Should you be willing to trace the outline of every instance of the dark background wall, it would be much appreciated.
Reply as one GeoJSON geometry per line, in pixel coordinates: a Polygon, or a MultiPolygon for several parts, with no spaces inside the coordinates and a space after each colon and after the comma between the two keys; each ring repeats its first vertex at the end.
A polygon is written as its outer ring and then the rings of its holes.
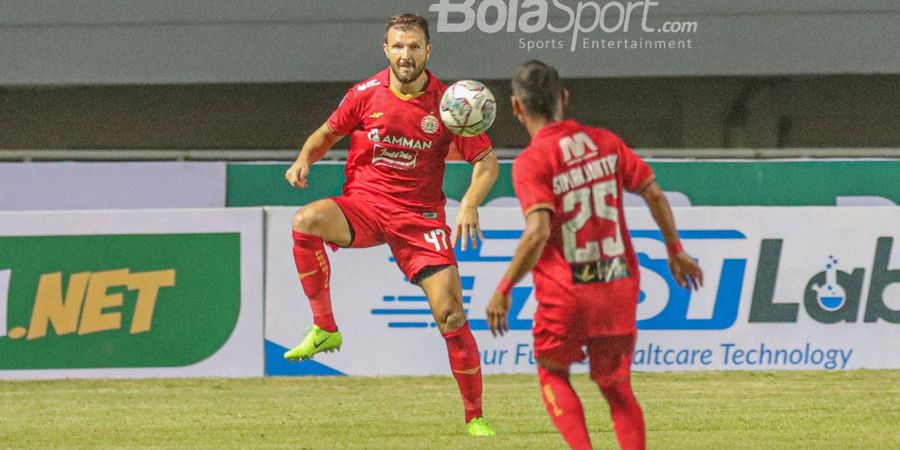
{"type": "MultiPolygon", "coordinates": [[[[566,82],[573,94],[569,115],[615,131],[637,148],[900,147],[900,75],[824,75],[820,76],[571,79],[566,82]]],[[[352,82],[282,83],[0,87],[0,149],[298,149],[307,135],[325,120],[352,82]]],[[[526,144],[526,136],[508,110],[509,88],[506,80],[487,80],[501,107],[497,121],[490,132],[497,148],[518,148],[526,144]]],[[[345,149],[346,141],[336,146],[345,149]]]]}

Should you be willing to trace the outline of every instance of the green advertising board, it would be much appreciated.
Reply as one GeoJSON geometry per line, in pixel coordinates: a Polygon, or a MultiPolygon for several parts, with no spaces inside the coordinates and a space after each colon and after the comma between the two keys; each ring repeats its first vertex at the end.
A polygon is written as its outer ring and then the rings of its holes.
{"type": "Polygon", "coordinates": [[[199,234],[121,234],[66,236],[24,236],[0,237],[0,276],[7,288],[0,295],[0,307],[6,309],[6,322],[0,325],[0,369],[55,369],[169,367],[187,366],[208,358],[221,348],[235,329],[241,305],[240,233],[203,233],[199,234]]]}
{"type": "Polygon", "coordinates": [[[879,197],[900,205],[900,160],[822,160],[818,161],[708,162],[651,162],[661,185],[665,191],[683,192],[690,200],[692,206],[835,206],[837,197],[879,197]]]}
{"type": "MultiPolygon", "coordinates": [[[[305,189],[296,189],[287,184],[283,175],[289,164],[256,164],[230,163],[227,167],[226,205],[230,207],[277,206],[291,206],[305,204],[323,198],[340,195],[342,186],[345,180],[344,163],[317,163],[312,166],[309,178],[309,187],[305,189]]],[[[444,181],[444,191],[451,199],[460,199],[467,189],[471,179],[472,166],[467,163],[448,163],[444,181]]],[[[499,197],[514,196],[511,181],[511,165],[502,163],[498,180],[491,192],[488,200],[499,197]]]]}
{"type": "MultiPolygon", "coordinates": [[[[693,206],[834,206],[838,197],[877,197],[882,201],[900,204],[900,160],[812,160],[808,161],[690,161],[686,162],[650,161],[664,191],[683,193],[693,206]]],[[[312,165],[308,189],[295,189],[288,185],[283,177],[288,164],[253,164],[231,163],[227,169],[227,206],[301,205],[325,197],[340,195],[342,185],[345,179],[343,163],[320,163],[312,165]]],[[[471,166],[466,163],[448,163],[443,187],[448,198],[459,200],[465,192],[471,179],[471,166]]],[[[498,180],[486,201],[502,197],[514,197],[511,180],[511,162],[502,162],[498,180]]]]}

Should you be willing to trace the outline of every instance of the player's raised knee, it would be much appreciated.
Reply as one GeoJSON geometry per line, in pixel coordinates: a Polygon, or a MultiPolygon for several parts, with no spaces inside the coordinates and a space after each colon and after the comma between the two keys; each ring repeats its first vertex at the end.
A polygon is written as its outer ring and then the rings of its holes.
{"type": "Polygon", "coordinates": [[[317,235],[322,223],[323,219],[313,208],[305,207],[300,209],[294,214],[292,224],[293,230],[303,233],[317,235]]]}

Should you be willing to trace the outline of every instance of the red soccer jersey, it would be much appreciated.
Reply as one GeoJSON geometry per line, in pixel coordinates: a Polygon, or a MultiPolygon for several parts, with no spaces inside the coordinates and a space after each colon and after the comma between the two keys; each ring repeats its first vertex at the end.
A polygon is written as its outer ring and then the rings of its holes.
{"type": "Polygon", "coordinates": [[[442,189],[446,158],[452,143],[467,161],[474,164],[491,150],[491,143],[486,134],[465,138],[454,135],[444,126],[439,117],[439,101],[446,87],[427,69],[428,80],[425,90],[420,95],[408,96],[390,89],[390,69],[386,69],[350,89],[339,106],[328,119],[328,125],[334,133],[350,136],[349,152],[345,168],[346,181],[343,188],[343,195],[361,196],[403,207],[419,209],[442,209],[446,203],[442,189]]]}
{"type": "Polygon", "coordinates": [[[573,120],[566,120],[548,125],[538,131],[527,148],[516,158],[513,168],[513,184],[525,215],[541,208],[552,212],[551,236],[532,272],[539,304],[556,305],[588,299],[595,303],[606,304],[609,326],[604,326],[601,331],[626,331],[633,329],[639,276],[637,261],[626,226],[622,200],[623,188],[629,191],[641,191],[654,180],[653,170],[616,136],[608,131],[584,126],[573,120]]]}

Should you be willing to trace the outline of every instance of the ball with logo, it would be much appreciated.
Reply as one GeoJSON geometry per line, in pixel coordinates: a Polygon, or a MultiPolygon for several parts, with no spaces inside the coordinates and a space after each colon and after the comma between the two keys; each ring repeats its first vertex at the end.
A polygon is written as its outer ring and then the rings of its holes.
{"type": "Polygon", "coordinates": [[[446,127],[455,134],[468,137],[478,135],[486,131],[492,124],[496,116],[496,101],[494,96],[484,84],[473,80],[460,80],[449,86],[442,96],[440,104],[440,117],[446,127]]]}

